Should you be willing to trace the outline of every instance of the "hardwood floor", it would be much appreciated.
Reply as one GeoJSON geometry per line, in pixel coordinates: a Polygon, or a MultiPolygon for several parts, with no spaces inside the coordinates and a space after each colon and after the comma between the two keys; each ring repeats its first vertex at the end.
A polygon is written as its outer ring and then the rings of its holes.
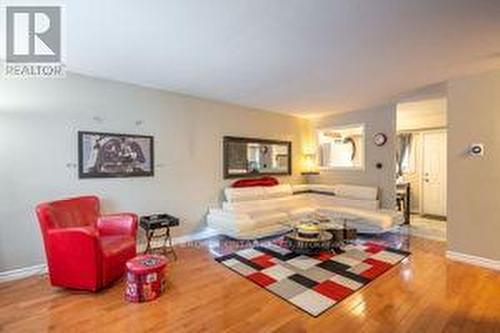
{"type": "Polygon", "coordinates": [[[45,276],[32,277],[14,282],[0,284],[0,332],[42,332],[46,331],[117,332],[167,331],[174,332],[431,332],[500,332],[500,273],[447,260],[444,256],[445,243],[413,237],[409,237],[403,244],[412,251],[412,256],[359,291],[317,318],[313,318],[284,301],[236,274],[213,260],[211,253],[222,250],[219,241],[215,239],[193,246],[176,247],[180,259],[170,265],[168,275],[168,290],[157,300],[149,303],[133,304],[125,302],[123,298],[124,282],[120,281],[112,287],[97,294],[56,289],[50,286],[45,276]]]}

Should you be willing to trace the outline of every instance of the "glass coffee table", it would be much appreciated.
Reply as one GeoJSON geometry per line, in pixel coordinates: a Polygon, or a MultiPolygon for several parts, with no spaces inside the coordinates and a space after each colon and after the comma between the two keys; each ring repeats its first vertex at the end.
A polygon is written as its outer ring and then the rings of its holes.
{"type": "Polygon", "coordinates": [[[289,220],[282,224],[292,228],[292,231],[284,236],[284,238],[289,248],[294,252],[304,254],[313,254],[324,251],[332,251],[339,252],[345,244],[355,240],[357,237],[357,233],[356,229],[347,226],[347,220],[343,219],[334,219],[327,217],[318,215],[298,220],[289,220]],[[314,225],[318,232],[311,235],[301,233],[300,227],[305,225],[314,225]]]}
{"type": "Polygon", "coordinates": [[[307,224],[299,224],[288,234],[284,236],[285,241],[289,249],[295,253],[311,255],[326,251],[330,251],[332,249],[332,245],[333,235],[326,231],[322,230],[316,226],[316,232],[313,234],[305,234],[301,232],[300,227],[307,224]]]}

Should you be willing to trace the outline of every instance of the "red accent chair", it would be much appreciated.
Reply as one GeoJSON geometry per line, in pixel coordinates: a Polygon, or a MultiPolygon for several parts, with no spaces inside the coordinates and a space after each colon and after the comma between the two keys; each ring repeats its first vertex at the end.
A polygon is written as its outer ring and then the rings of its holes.
{"type": "Polygon", "coordinates": [[[122,276],[126,270],[126,261],[136,256],[137,215],[129,213],[106,215],[100,215],[100,205],[99,198],[95,196],[84,196],[39,204],[36,208],[36,211],[41,229],[47,258],[48,268],[51,284],[55,286],[95,291],[105,287],[122,276]]]}

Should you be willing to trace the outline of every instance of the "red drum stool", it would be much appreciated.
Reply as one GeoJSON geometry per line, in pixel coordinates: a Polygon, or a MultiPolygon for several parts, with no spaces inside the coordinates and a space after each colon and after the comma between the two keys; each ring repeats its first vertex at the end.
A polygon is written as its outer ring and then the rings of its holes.
{"type": "Polygon", "coordinates": [[[137,256],[126,263],[127,271],[127,282],[125,294],[126,299],[131,302],[140,302],[149,301],[157,298],[163,292],[165,285],[164,271],[167,264],[166,256],[146,254],[137,256]]]}

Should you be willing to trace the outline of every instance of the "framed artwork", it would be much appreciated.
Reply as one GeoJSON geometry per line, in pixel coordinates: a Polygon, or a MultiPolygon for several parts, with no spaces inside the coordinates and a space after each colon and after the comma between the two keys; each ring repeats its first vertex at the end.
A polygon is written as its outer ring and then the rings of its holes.
{"type": "Polygon", "coordinates": [[[124,177],[141,177],[154,176],[154,140],[153,136],[92,132],[78,131],[78,160],[79,178],[101,178],[124,177]]]}

